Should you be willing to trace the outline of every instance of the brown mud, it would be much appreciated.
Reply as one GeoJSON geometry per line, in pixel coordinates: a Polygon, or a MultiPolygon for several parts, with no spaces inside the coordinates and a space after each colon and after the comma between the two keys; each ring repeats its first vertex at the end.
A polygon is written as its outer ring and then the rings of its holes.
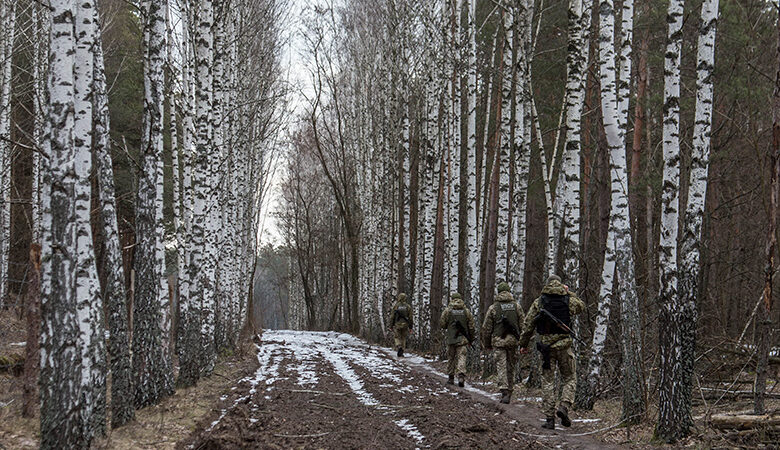
{"type": "MultiPolygon", "coordinates": [[[[341,356],[348,369],[340,369],[323,353],[308,355],[309,365],[318,374],[316,384],[300,385],[298,350],[275,338],[273,333],[266,333],[262,345],[274,346],[267,369],[272,375],[253,384],[251,380],[243,380],[216,412],[207,417],[200,425],[201,430],[180,444],[180,448],[210,449],[247,448],[277,449],[282,448],[496,448],[604,448],[609,446],[590,435],[577,436],[592,429],[581,423],[576,423],[570,428],[549,432],[540,428],[540,414],[537,406],[523,403],[500,405],[495,399],[475,390],[445,384],[446,378],[439,375],[419,357],[397,358],[386,351],[364,345],[351,350],[374,353],[382,367],[373,367],[358,359],[341,356]]],[[[339,352],[324,344],[320,352],[339,352]]]]}

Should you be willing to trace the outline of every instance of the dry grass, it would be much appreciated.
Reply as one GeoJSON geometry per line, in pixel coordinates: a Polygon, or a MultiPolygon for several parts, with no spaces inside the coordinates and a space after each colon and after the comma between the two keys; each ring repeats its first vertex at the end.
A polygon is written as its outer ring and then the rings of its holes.
{"type": "MultiPolygon", "coordinates": [[[[164,400],[158,405],[136,411],[136,420],[116,430],[109,429],[105,438],[100,438],[93,444],[93,448],[130,449],[173,449],[177,443],[187,437],[209,413],[219,405],[221,395],[229,393],[231,387],[236,385],[238,380],[252,371],[256,365],[255,359],[250,357],[244,358],[233,357],[221,360],[217,365],[212,376],[201,380],[195,388],[177,389],[175,395],[164,400]]],[[[21,417],[21,379],[5,375],[0,375],[0,448],[33,449],[38,447],[40,435],[38,418],[25,419],[21,417]],[[8,400],[12,403],[3,406],[8,400]]]]}

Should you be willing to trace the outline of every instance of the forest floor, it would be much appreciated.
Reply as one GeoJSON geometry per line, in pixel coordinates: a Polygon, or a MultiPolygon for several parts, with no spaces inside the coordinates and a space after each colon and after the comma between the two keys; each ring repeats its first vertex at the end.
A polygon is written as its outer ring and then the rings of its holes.
{"type": "MultiPolygon", "coordinates": [[[[574,411],[572,428],[558,427],[555,431],[541,430],[540,392],[517,384],[511,405],[500,405],[494,384],[469,378],[465,388],[446,385],[445,363],[413,354],[398,359],[389,348],[369,344],[347,334],[285,331],[266,331],[254,345],[248,341],[240,355],[221,358],[212,376],[203,379],[193,388],[181,389],[160,404],[136,412],[136,420],[94,442],[93,448],[145,449],[288,448],[641,448],[652,447],[653,425],[657,413],[653,406],[641,424],[629,427],[620,426],[620,398],[600,400],[593,411],[574,411]]],[[[695,423],[694,435],[675,447],[706,448],[772,448],[773,436],[738,434],[715,430],[707,425],[708,412],[749,411],[749,400],[710,401],[694,407],[695,423]]],[[[21,377],[0,371],[0,448],[37,448],[39,440],[38,418],[21,418],[21,377]]],[[[1,339],[19,346],[21,333],[9,335],[7,327],[1,339]]],[[[768,409],[780,410],[780,400],[769,400],[768,409]]]]}
{"type": "MultiPolygon", "coordinates": [[[[254,348],[249,342],[248,349],[241,354],[221,357],[211,376],[201,379],[196,386],[184,389],[177,389],[174,395],[165,399],[159,404],[136,411],[135,420],[118,429],[108,429],[106,436],[95,441],[92,448],[99,449],[174,449],[179,441],[183,440],[196,430],[203,419],[211,414],[223,395],[230,392],[238,380],[255,373],[258,361],[254,357],[254,348]]],[[[25,418],[21,416],[22,404],[22,377],[15,373],[0,370],[0,450],[11,449],[38,449],[40,438],[39,417],[25,418]]],[[[0,310],[0,355],[23,355],[26,335],[23,324],[13,312],[0,310]]]]}
{"type": "Polygon", "coordinates": [[[542,417],[538,410],[538,398],[528,398],[517,392],[512,405],[500,405],[489,387],[469,384],[463,389],[445,384],[446,377],[435,368],[431,361],[415,355],[398,358],[388,348],[373,346],[347,334],[283,331],[266,331],[258,348],[259,367],[254,376],[243,379],[235,390],[223,398],[221,408],[201,424],[202,428],[183,443],[186,448],[204,449],[219,448],[554,448],[604,448],[613,445],[588,434],[603,426],[600,419],[575,418],[572,428],[561,428],[551,432],[541,429],[542,417]]]}

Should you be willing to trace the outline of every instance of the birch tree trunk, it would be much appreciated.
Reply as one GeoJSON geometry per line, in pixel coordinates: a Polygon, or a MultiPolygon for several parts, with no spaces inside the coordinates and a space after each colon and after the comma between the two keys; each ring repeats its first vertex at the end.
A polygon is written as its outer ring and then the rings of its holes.
{"type": "MultiPolygon", "coordinates": [[[[533,102],[530,80],[531,71],[530,33],[526,32],[532,27],[532,14],[526,0],[519,2],[518,12],[515,19],[516,27],[516,56],[514,65],[515,71],[514,77],[515,82],[514,115],[514,141],[513,145],[514,155],[513,218],[512,246],[510,260],[512,291],[518,301],[522,302],[524,278],[527,248],[527,198],[531,150],[530,141],[526,137],[531,135],[525,131],[531,124],[526,122],[528,118],[533,116],[533,106],[530,114],[525,111],[533,102]]],[[[544,143],[539,139],[540,148],[544,143]]],[[[542,132],[537,128],[538,134],[542,132]]]]}
{"type": "Polygon", "coordinates": [[[2,73],[0,88],[0,225],[0,308],[4,307],[7,285],[10,241],[11,157],[12,148],[11,141],[11,106],[12,84],[12,68],[16,23],[16,0],[4,0],[2,4],[3,10],[0,16],[0,22],[3,26],[3,35],[0,41],[1,50],[0,69],[2,73]]]}
{"type": "Polygon", "coordinates": [[[197,286],[193,290],[193,285],[198,280],[193,276],[197,273],[193,261],[202,247],[193,246],[195,241],[193,222],[194,212],[193,179],[196,133],[193,117],[196,113],[196,99],[195,56],[191,33],[196,23],[194,11],[196,5],[189,5],[181,15],[187,19],[182,29],[183,93],[183,117],[181,157],[182,163],[182,174],[180,191],[182,196],[181,213],[183,220],[182,226],[178,230],[177,239],[180,243],[179,296],[180,313],[177,336],[179,348],[178,356],[180,369],[177,384],[187,387],[194,385],[199,376],[198,362],[200,328],[199,305],[197,286]]]}
{"type": "Polygon", "coordinates": [[[610,152],[611,193],[611,208],[607,247],[602,274],[599,310],[593,341],[589,378],[591,399],[585,402],[588,406],[592,404],[599,373],[609,314],[610,301],[617,297],[620,301],[623,318],[622,348],[623,352],[623,420],[629,423],[638,423],[645,408],[639,363],[639,317],[629,213],[625,134],[629,104],[620,95],[628,95],[628,81],[630,58],[630,31],[633,19],[633,4],[631,0],[624,1],[621,40],[620,67],[615,67],[614,23],[616,14],[612,0],[603,0],[599,7],[599,54],[604,128],[610,152]]]}
{"type": "Polygon", "coordinates": [[[511,124],[512,86],[514,81],[512,60],[513,48],[513,8],[509,6],[504,6],[502,13],[503,20],[504,38],[501,63],[502,83],[500,149],[497,161],[497,166],[493,170],[499,170],[498,199],[498,214],[496,252],[496,262],[495,277],[497,281],[506,281],[508,273],[508,251],[510,243],[509,220],[510,210],[509,206],[510,170],[510,156],[512,143],[511,138],[511,124]]]}
{"type": "MultiPolygon", "coordinates": [[[[591,16],[592,12],[593,0],[569,0],[569,39],[567,59],[567,69],[565,135],[562,165],[556,186],[555,209],[555,216],[560,217],[561,265],[561,273],[565,276],[569,286],[577,289],[579,282],[580,225],[581,207],[580,177],[581,169],[580,164],[582,145],[581,139],[582,127],[582,114],[585,97],[585,85],[589,60],[591,16]]],[[[577,383],[584,387],[586,383],[577,383]]]]}
{"type": "Polygon", "coordinates": [[[680,62],[681,56],[684,0],[670,0],[667,15],[668,30],[664,69],[663,178],[661,229],[659,252],[660,291],[659,300],[661,306],[659,326],[664,332],[659,334],[660,358],[659,413],[655,436],[666,442],[674,442],[687,435],[692,424],[690,405],[686,403],[679,381],[683,380],[681,355],[682,349],[680,319],[678,312],[682,309],[677,289],[677,252],[680,156],[679,133],[680,62]]]}
{"type": "Polygon", "coordinates": [[[92,136],[93,105],[94,49],[96,42],[97,25],[94,21],[96,6],[88,0],[77,4],[75,26],[76,39],[74,101],[75,114],[74,120],[75,168],[76,173],[75,198],[77,262],[76,285],[77,311],[80,330],[82,377],[82,393],[85,402],[82,411],[86,435],[91,439],[96,433],[105,434],[106,383],[105,347],[102,300],[99,293],[99,286],[90,219],[91,204],[92,136]]]}
{"type": "Polygon", "coordinates": [[[133,367],[135,391],[135,406],[140,407],[158,403],[162,398],[171,394],[173,389],[170,357],[168,349],[168,303],[167,284],[164,279],[165,266],[163,245],[162,210],[162,191],[163,187],[162,170],[164,95],[164,64],[166,52],[165,39],[165,4],[159,0],[147,0],[143,3],[146,20],[144,35],[145,109],[141,154],[141,173],[138,180],[138,193],[136,205],[136,254],[135,261],[136,283],[133,320],[133,367]]]}
{"type": "Polygon", "coordinates": [[[196,100],[195,126],[196,132],[196,150],[193,163],[193,192],[194,196],[191,226],[192,232],[189,269],[190,280],[195,284],[191,292],[187,325],[188,326],[186,351],[190,353],[187,359],[187,369],[182,368],[182,384],[194,383],[200,377],[204,362],[211,359],[208,353],[208,339],[201,334],[209,309],[213,307],[213,280],[201,269],[203,264],[209,263],[205,251],[208,214],[208,190],[210,186],[212,135],[210,115],[212,103],[212,93],[211,70],[213,58],[213,4],[211,0],[201,0],[196,21],[197,25],[195,38],[196,100]]]}
{"type": "Polygon", "coordinates": [[[467,11],[467,123],[466,161],[467,191],[466,249],[466,259],[465,282],[467,287],[464,297],[477,318],[480,314],[478,297],[479,293],[479,253],[480,231],[478,225],[478,196],[476,156],[477,152],[476,123],[477,77],[475,11],[477,0],[468,0],[467,11]]]}
{"type": "Polygon", "coordinates": [[[697,75],[696,106],[693,139],[693,149],[691,155],[691,167],[683,232],[680,242],[681,248],[679,301],[683,308],[677,313],[680,317],[680,336],[682,347],[681,361],[683,378],[680,382],[685,405],[691,405],[691,392],[693,385],[693,367],[695,355],[696,321],[696,301],[700,292],[699,286],[700,274],[700,251],[703,238],[702,228],[708,181],[713,102],[713,79],[715,52],[715,41],[719,0],[706,0],[702,5],[697,55],[697,75]]]}
{"type": "MultiPolygon", "coordinates": [[[[106,277],[101,296],[107,305],[109,340],[108,352],[112,383],[111,390],[111,428],[116,428],[134,419],[134,410],[132,383],[132,364],[129,345],[128,321],[122,252],[122,248],[118,233],[113,166],[110,149],[110,122],[101,35],[98,33],[95,47],[93,108],[94,138],[94,160],[96,168],[99,191],[100,215],[105,245],[103,266],[106,270],[106,277]]],[[[100,24],[95,7],[95,23],[100,24]]]]}
{"type": "Polygon", "coordinates": [[[51,65],[48,88],[50,97],[46,127],[49,135],[43,150],[50,162],[50,171],[44,172],[45,190],[43,198],[44,236],[42,250],[43,260],[41,354],[40,386],[41,390],[41,449],[71,448],[88,445],[91,439],[83,418],[82,376],[78,300],[75,289],[77,266],[77,235],[75,186],[78,181],[75,168],[76,149],[73,138],[74,128],[74,71],[76,43],[74,32],[75,7],[73,2],[66,0],[52,0],[51,5],[51,28],[49,58],[51,65]]]}

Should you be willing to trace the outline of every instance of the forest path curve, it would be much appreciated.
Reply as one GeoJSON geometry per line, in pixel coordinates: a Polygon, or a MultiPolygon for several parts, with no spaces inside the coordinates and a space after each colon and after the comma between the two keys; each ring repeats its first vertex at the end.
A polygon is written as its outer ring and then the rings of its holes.
{"type": "Polygon", "coordinates": [[[431,366],[429,361],[415,354],[398,359],[390,349],[369,344],[350,335],[331,332],[266,331],[256,348],[259,367],[254,376],[242,379],[229,395],[223,395],[221,407],[186,442],[185,448],[523,448],[605,448],[605,444],[587,436],[577,436],[583,425],[576,422],[571,428],[549,432],[540,428],[540,413],[535,405],[520,403],[500,406],[494,396],[467,384],[466,388],[445,385],[446,377],[431,366]]]}

